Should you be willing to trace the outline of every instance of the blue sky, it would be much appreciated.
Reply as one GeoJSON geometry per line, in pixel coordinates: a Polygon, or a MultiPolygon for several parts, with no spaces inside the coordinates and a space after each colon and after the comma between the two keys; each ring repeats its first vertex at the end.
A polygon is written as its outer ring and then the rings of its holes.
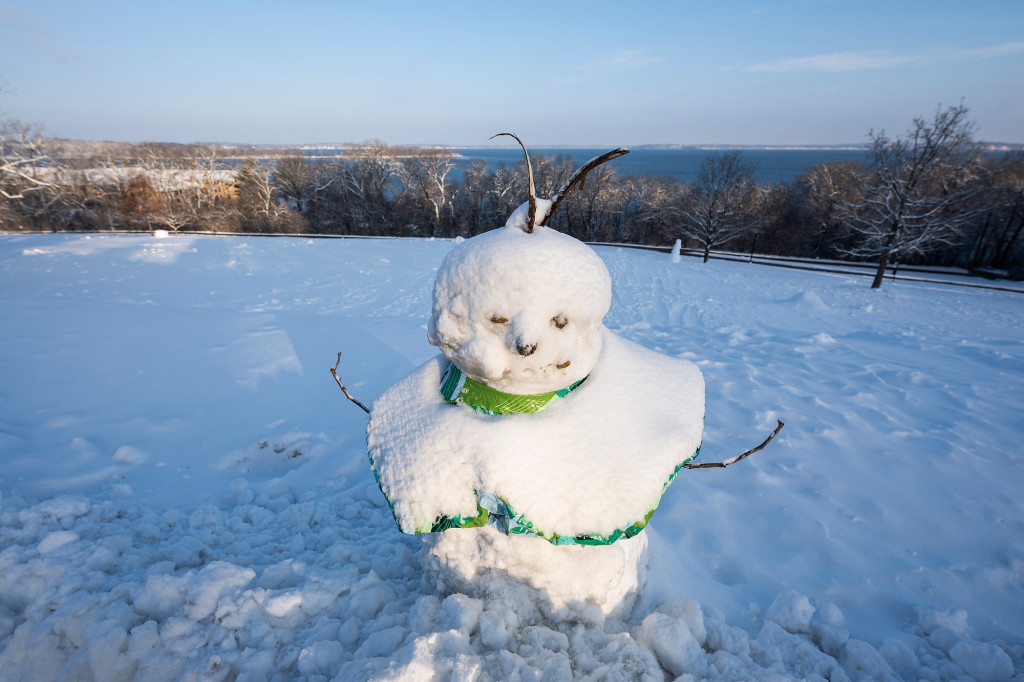
{"type": "Polygon", "coordinates": [[[904,133],[915,116],[930,116],[938,106],[966,102],[982,140],[1024,143],[1024,0],[903,2],[899,0],[685,1],[408,2],[116,1],[0,0],[0,80],[9,92],[0,96],[0,109],[9,117],[41,124],[47,134],[61,137],[139,141],[289,143],[344,142],[378,138],[393,144],[428,143],[482,146],[492,133],[511,129],[531,145],[609,145],[655,143],[837,144],[864,141],[870,129],[904,133]]]}

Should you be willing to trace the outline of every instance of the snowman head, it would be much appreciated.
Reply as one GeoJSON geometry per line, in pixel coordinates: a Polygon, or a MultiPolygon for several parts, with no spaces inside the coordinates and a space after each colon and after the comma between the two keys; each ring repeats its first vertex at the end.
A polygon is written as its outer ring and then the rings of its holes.
{"type": "MultiPolygon", "coordinates": [[[[435,279],[432,316],[428,328],[428,339],[468,377],[506,393],[539,394],[564,388],[589,375],[602,349],[601,322],[611,303],[611,281],[606,267],[596,253],[582,242],[544,226],[557,204],[572,185],[568,181],[551,202],[533,196],[513,213],[504,226],[459,243],[444,260],[435,279]]],[[[572,176],[585,176],[585,171],[608,159],[599,157],[572,176]]]]}

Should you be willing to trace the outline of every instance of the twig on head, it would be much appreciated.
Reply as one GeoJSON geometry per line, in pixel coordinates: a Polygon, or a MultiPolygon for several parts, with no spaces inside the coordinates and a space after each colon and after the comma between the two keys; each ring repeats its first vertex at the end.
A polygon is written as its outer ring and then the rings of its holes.
{"type": "Polygon", "coordinates": [[[710,468],[724,468],[741,460],[765,448],[781,430],[785,424],[781,420],[777,420],[778,424],[775,430],[759,445],[745,452],[740,455],[726,460],[722,462],[694,463],[687,463],[683,467],[689,469],[710,468]]]}
{"type": "Polygon", "coordinates": [[[596,167],[608,161],[628,153],[628,149],[621,147],[595,157],[576,170],[557,192],[546,216],[539,224],[545,227],[553,214],[567,194],[577,185],[583,190],[587,174],[596,167]]]}
{"type": "Polygon", "coordinates": [[[517,135],[507,132],[494,134],[490,139],[500,136],[509,136],[516,140],[523,149],[527,168],[528,182],[529,205],[527,223],[524,231],[528,233],[533,232],[537,208],[537,201],[535,185],[531,160],[525,146],[517,135]]]}
{"type": "Polygon", "coordinates": [[[341,390],[348,399],[368,414],[370,410],[358,400],[352,396],[344,385],[337,373],[337,368],[339,367],[342,353],[339,350],[337,361],[334,367],[330,369],[331,373],[341,390]]]}

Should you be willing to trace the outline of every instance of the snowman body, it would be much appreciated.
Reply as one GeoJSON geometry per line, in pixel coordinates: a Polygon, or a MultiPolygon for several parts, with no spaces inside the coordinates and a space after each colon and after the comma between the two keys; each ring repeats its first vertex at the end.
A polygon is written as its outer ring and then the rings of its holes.
{"type": "Polygon", "coordinates": [[[443,352],[383,393],[373,405],[368,424],[368,449],[373,470],[403,532],[428,534],[422,563],[442,589],[512,600],[549,616],[587,618],[627,608],[641,585],[647,541],[643,531],[668,484],[700,448],[704,410],[704,383],[695,364],[651,351],[608,331],[601,322],[611,303],[610,277],[602,260],[585,244],[549,228],[521,229],[522,210],[517,210],[505,226],[460,243],[449,253],[437,274],[428,339],[443,352]]]}

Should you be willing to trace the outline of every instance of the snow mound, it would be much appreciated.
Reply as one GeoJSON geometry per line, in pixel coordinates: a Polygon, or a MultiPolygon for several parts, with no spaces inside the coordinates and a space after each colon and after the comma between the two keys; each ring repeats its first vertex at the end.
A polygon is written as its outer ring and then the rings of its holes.
{"type": "Polygon", "coordinates": [[[640,346],[697,362],[708,383],[705,457],[742,453],[782,416],[789,424],[771,448],[729,469],[681,473],[662,500],[648,534],[647,590],[621,615],[562,621],[488,597],[441,590],[424,572],[423,539],[400,534],[366,464],[365,415],[344,401],[327,370],[342,348],[345,383],[367,404],[437,352],[424,339],[435,272],[451,242],[122,236],[0,235],[0,368],[0,680],[111,680],[678,679],[743,680],[1012,680],[1024,676],[1024,513],[1019,446],[1024,410],[1024,326],[1019,294],[888,281],[882,297],[862,280],[723,262],[673,264],[666,255],[598,247],[616,287],[606,327],[640,346]],[[239,383],[268,350],[300,359],[303,370],[262,374],[258,382],[239,383]],[[813,289],[830,312],[786,303],[813,289]],[[113,459],[123,445],[150,456],[134,463],[113,459]],[[179,256],[162,260],[136,257],[156,247],[179,256]]]}

